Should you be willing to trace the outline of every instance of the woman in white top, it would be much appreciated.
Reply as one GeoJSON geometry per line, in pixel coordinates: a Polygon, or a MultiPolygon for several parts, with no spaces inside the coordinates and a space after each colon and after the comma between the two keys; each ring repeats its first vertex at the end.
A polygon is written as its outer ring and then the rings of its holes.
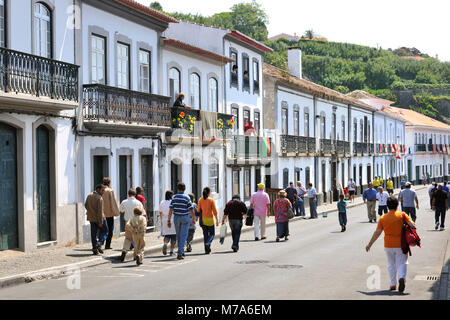
{"type": "Polygon", "coordinates": [[[161,236],[164,236],[164,243],[162,251],[164,255],[167,255],[167,248],[169,241],[171,244],[171,248],[170,253],[171,257],[174,253],[174,250],[176,242],[176,232],[174,220],[174,215],[172,215],[171,220],[171,228],[168,227],[168,217],[170,209],[171,200],[174,194],[173,191],[166,191],[165,198],[160,204],[161,232],[161,236]]]}

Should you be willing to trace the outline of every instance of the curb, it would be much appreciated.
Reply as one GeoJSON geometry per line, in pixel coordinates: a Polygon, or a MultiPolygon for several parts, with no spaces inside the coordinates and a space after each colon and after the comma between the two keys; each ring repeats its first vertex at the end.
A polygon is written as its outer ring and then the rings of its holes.
{"type": "Polygon", "coordinates": [[[438,300],[450,300],[450,290],[449,292],[450,284],[450,266],[446,264],[448,263],[446,262],[450,260],[450,240],[447,240],[446,249],[444,252],[444,258],[442,264],[442,268],[439,282],[438,295],[438,300]]]}
{"type": "MultiPolygon", "coordinates": [[[[72,273],[74,268],[89,268],[109,263],[119,258],[118,254],[111,254],[88,260],[70,264],[47,268],[22,274],[11,276],[10,277],[0,278],[0,289],[4,288],[32,282],[42,280],[63,276],[72,273]]],[[[161,249],[161,245],[157,245],[144,250],[144,254],[148,255],[159,252],[161,249]]],[[[192,244],[203,243],[203,236],[198,237],[193,239],[192,244]]],[[[242,229],[241,234],[255,230],[253,227],[246,227],[242,229]]],[[[348,206],[348,208],[352,208],[364,205],[363,201],[362,203],[354,203],[348,206]]],[[[303,217],[295,217],[289,221],[293,222],[305,220],[303,217]]],[[[266,227],[276,226],[275,222],[266,223],[266,227]]],[[[330,213],[338,212],[337,208],[325,212],[330,213]]],[[[129,258],[133,255],[130,251],[125,258],[129,258]]],[[[231,231],[227,230],[227,236],[231,236],[231,231]]],[[[322,213],[318,213],[318,216],[323,216],[323,210],[322,213]]],[[[415,189],[420,190],[427,188],[425,187],[415,189]]]]}

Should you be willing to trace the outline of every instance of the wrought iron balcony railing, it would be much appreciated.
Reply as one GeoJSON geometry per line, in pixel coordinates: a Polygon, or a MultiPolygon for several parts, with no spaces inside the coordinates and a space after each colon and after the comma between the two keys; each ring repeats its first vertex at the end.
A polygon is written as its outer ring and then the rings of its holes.
{"type": "Polygon", "coordinates": [[[415,152],[426,152],[427,150],[426,145],[424,144],[416,144],[415,147],[415,152]]]}
{"type": "Polygon", "coordinates": [[[118,122],[129,124],[135,123],[152,126],[171,127],[170,112],[170,97],[161,96],[139,92],[96,84],[84,85],[83,91],[84,119],[88,121],[104,121],[113,123],[118,122]]]}
{"type": "Polygon", "coordinates": [[[320,152],[323,154],[330,154],[335,152],[335,146],[330,139],[320,139],[320,152]]]}
{"type": "Polygon", "coordinates": [[[315,139],[310,140],[310,138],[301,136],[283,135],[280,136],[281,152],[284,154],[293,153],[298,154],[307,153],[311,153],[315,152],[315,139]],[[311,147],[308,146],[311,145],[311,147]]]}
{"type": "Polygon", "coordinates": [[[307,143],[308,153],[310,154],[314,154],[316,151],[316,139],[312,137],[308,137],[307,139],[307,143]]]}
{"type": "Polygon", "coordinates": [[[54,99],[78,102],[78,66],[63,62],[36,56],[4,48],[0,48],[0,90],[4,92],[11,92],[29,94],[38,97],[46,97],[54,99]]]}
{"type": "Polygon", "coordinates": [[[359,154],[363,155],[364,154],[368,154],[369,152],[369,145],[368,143],[354,142],[353,145],[353,154],[359,154]]]}

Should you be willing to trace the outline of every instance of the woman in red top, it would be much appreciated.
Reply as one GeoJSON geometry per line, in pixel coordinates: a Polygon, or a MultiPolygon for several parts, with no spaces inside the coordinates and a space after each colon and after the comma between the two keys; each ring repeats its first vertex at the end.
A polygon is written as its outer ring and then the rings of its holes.
{"type": "Polygon", "coordinates": [[[287,194],[285,190],[281,190],[278,194],[279,198],[275,202],[273,207],[275,216],[276,227],[277,231],[277,236],[276,241],[279,242],[280,238],[285,237],[285,241],[289,240],[288,239],[289,233],[289,227],[288,208],[292,209],[291,202],[286,198],[287,194]]]}
{"type": "Polygon", "coordinates": [[[143,196],[144,190],[142,187],[138,187],[136,188],[136,192],[137,194],[136,199],[140,201],[144,207],[145,209],[145,206],[146,198],[143,196]]]}

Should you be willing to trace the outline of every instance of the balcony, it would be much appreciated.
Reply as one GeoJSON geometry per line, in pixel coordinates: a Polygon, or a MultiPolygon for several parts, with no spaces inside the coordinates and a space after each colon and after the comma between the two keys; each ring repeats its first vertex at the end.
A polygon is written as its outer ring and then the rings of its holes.
{"type": "Polygon", "coordinates": [[[36,56],[4,48],[0,48],[0,100],[2,108],[17,111],[51,112],[56,113],[63,110],[72,110],[76,108],[78,104],[78,66],[63,62],[36,56]]]}
{"type": "Polygon", "coordinates": [[[353,154],[356,155],[362,155],[360,156],[367,155],[369,152],[369,144],[365,143],[358,142],[354,142],[353,145],[353,154]]]}
{"type": "Polygon", "coordinates": [[[308,137],[307,140],[308,155],[309,154],[315,154],[316,152],[316,139],[312,137],[308,137]]]}
{"type": "Polygon", "coordinates": [[[349,156],[350,154],[350,143],[346,141],[342,141],[338,140],[337,142],[336,140],[336,150],[338,155],[341,156],[349,156]]]}
{"type": "Polygon", "coordinates": [[[314,138],[299,136],[285,135],[281,135],[280,137],[281,153],[285,156],[298,156],[310,154],[315,154],[315,146],[316,142],[314,138]]]}
{"type": "Polygon", "coordinates": [[[374,155],[375,153],[375,145],[372,143],[368,143],[367,145],[368,151],[370,155],[374,155]]]}
{"type": "Polygon", "coordinates": [[[182,142],[193,143],[195,139],[200,139],[204,144],[213,142],[218,139],[231,139],[232,131],[234,128],[234,119],[232,115],[225,114],[178,107],[173,107],[171,110],[171,126],[172,130],[167,134],[170,136],[169,143],[177,143],[182,142]]]}
{"type": "Polygon", "coordinates": [[[93,132],[107,134],[131,135],[154,134],[170,130],[171,124],[169,103],[170,105],[170,97],[161,96],[139,92],[96,84],[83,86],[83,110],[84,124],[86,128],[93,132]]]}
{"type": "Polygon", "coordinates": [[[415,152],[426,152],[427,150],[427,148],[425,144],[416,144],[415,147],[415,152]]]}
{"type": "Polygon", "coordinates": [[[330,139],[320,139],[320,151],[322,155],[330,155],[335,153],[335,146],[330,139]]]}
{"type": "Polygon", "coordinates": [[[229,150],[230,152],[228,158],[228,165],[242,165],[244,166],[250,164],[265,164],[264,160],[268,161],[271,156],[271,140],[263,137],[253,136],[248,136],[236,135],[232,137],[232,138],[229,150]]]}

